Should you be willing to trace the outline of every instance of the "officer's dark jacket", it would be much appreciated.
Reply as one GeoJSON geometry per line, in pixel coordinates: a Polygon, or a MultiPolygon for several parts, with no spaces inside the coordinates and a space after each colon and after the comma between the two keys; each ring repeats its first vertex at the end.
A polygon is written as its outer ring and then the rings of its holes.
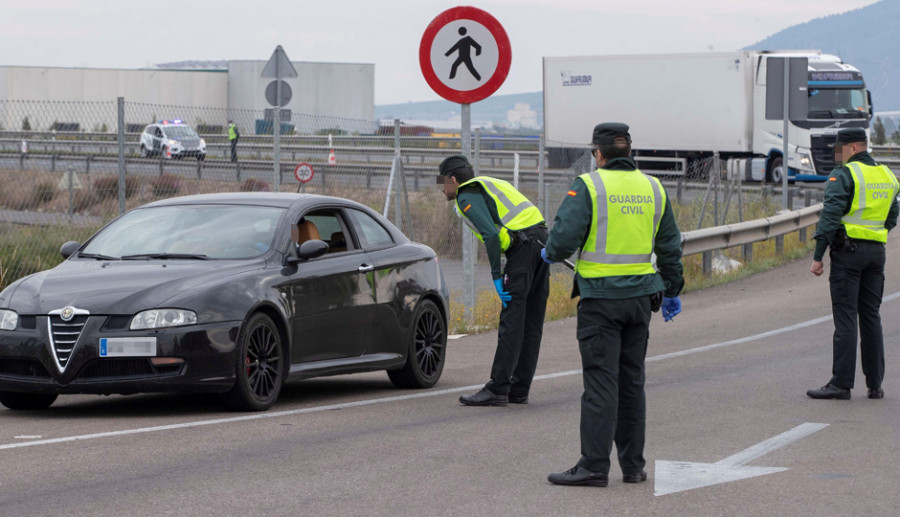
{"type": "Polygon", "coordinates": [[[501,247],[498,230],[501,223],[495,201],[488,195],[477,182],[463,187],[457,191],[458,204],[465,209],[465,215],[474,225],[481,235],[485,246],[491,267],[491,273],[494,280],[502,278],[501,263],[501,247]]]}
{"type": "MultiPolygon", "coordinates": [[[[824,204],[816,230],[815,237],[817,241],[813,260],[821,261],[827,248],[834,239],[836,233],[842,229],[841,219],[844,215],[848,214],[852,206],[855,188],[855,183],[852,174],[847,166],[842,166],[834,169],[826,182],[824,204]]],[[[890,230],[896,226],[900,207],[895,198],[891,205],[885,224],[885,228],[890,230]]],[[[858,162],[872,166],[878,165],[868,152],[864,151],[853,155],[847,162],[858,162]]]]}
{"type": "MultiPolygon", "coordinates": [[[[667,195],[665,207],[661,217],[654,247],[659,274],[586,278],[576,274],[576,289],[582,298],[622,299],[652,294],[664,290],[667,297],[676,297],[684,285],[683,274],[681,236],[667,195]]],[[[584,245],[589,236],[593,215],[594,205],[587,186],[580,178],[576,178],[570,194],[565,197],[557,213],[546,248],[546,256],[553,261],[560,261],[570,256],[584,245]]],[[[602,169],[630,171],[638,168],[630,158],[614,158],[606,163],[602,169]]]]}

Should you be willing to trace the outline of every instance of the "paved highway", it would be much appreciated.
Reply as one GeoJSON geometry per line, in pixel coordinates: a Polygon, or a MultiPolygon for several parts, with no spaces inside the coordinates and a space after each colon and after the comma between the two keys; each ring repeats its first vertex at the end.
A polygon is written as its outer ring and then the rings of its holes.
{"type": "Polygon", "coordinates": [[[887,367],[884,400],[867,400],[861,372],[851,401],[817,401],[806,398],[805,390],[823,385],[830,377],[832,329],[827,280],[809,275],[807,259],[728,285],[685,295],[683,313],[670,324],[654,317],[648,361],[648,483],[626,486],[614,465],[609,488],[550,486],[546,474],[571,467],[578,458],[579,399],[582,389],[573,320],[548,323],[530,405],[501,408],[462,407],[456,399],[486,380],[497,334],[489,333],[452,340],[443,379],[434,390],[395,391],[383,373],[310,380],[288,386],[276,408],[264,414],[226,414],[212,397],[162,395],[62,397],[49,411],[37,412],[0,411],[0,515],[536,515],[699,516],[844,515],[895,516],[900,505],[897,484],[900,432],[900,275],[894,265],[900,256],[900,238],[890,244],[884,315],[887,367]],[[769,474],[668,493],[689,476],[668,476],[665,461],[713,463],[773,468],[769,474]]]}

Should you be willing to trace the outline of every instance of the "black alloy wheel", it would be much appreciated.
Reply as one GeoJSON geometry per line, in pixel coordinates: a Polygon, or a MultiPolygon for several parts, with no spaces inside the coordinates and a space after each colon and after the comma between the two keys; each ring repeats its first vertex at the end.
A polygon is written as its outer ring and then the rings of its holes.
{"type": "Polygon", "coordinates": [[[263,314],[255,314],[248,321],[242,330],[238,343],[239,349],[235,385],[225,396],[224,401],[229,409],[241,411],[264,411],[273,406],[277,399],[284,381],[283,354],[283,346],[279,331],[270,318],[263,314]]]}
{"type": "Polygon", "coordinates": [[[431,300],[423,300],[417,308],[410,338],[410,342],[406,364],[399,370],[388,371],[389,378],[395,386],[402,388],[411,388],[416,389],[433,387],[438,381],[444,367],[447,340],[446,323],[437,306],[431,300]]]}

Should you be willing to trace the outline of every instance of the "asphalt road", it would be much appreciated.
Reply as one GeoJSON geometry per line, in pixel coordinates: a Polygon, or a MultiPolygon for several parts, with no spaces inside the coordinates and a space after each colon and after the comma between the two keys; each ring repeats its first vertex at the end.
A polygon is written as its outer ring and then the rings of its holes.
{"type": "Polygon", "coordinates": [[[608,488],[560,487],[547,483],[546,474],[573,466],[579,455],[578,429],[581,382],[573,319],[547,323],[541,358],[529,405],[500,408],[470,408],[457,404],[459,394],[473,391],[486,380],[497,334],[489,333],[452,340],[442,381],[431,391],[394,390],[383,373],[310,380],[287,386],[277,407],[264,414],[224,413],[212,396],[145,395],[125,397],[67,396],[42,413],[0,410],[0,515],[529,515],[704,516],[843,515],[896,516],[900,505],[897,483],[900,435],[900,294],[900,276],[895,265],[900,255],[900,238],[890,248],[883,314],[887,358],[886,399],[867,400],[861,372],[851,401],[817,401],[806,398],[805,390],[825,384],[830,376],[832,328],[827,280],[810,275],[808,259],[731,284],[685,295],[684,313],[668,324],[654,317],[647,369],[648,423],[648,483],[625,486],[615,461],[608,488]],[[744,465],[788,470],[659,496],[664,474],[657,461],[717,463],[742,452],[744,465]],[[828,424],[808,436],[765,447],[766,441],[808,423],[828,424]]]}

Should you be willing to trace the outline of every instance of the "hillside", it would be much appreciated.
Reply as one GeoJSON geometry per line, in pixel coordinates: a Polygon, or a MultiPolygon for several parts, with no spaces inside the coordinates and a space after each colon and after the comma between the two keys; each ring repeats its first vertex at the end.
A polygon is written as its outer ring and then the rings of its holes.
{"type": "Polygon", "coordinates": [[[746,48],[746,50],[787,49],[820,49],[824,52],[840,56],[842,60],[859,68],[864,76],[867,86],[871,91],[876,112],[900,110],[900,54],[900,37],[896,34],[900,23],[900,0],[883,0],[875,4],[849,12],[814,19],[808,22],[790,27],[746,48]]]}
{"type": "MultiPolygon", "coordinates": [[[[433,121],[443,121],[460,115],[460,105],[444,100],[435,101],[381,105],[375,107],[376,118],[380,120],[398,118],[402,120],[433,121]]],[[[501,95],[492,96],[482,101],[472,104],[472,122],[505,122],[507,118],[507,112],[513,109],[517,103],[526,103],[530,105],[530,109],[536,111],[538,124],[543,124],[543,101],[542,92],[501,95]]]]}

